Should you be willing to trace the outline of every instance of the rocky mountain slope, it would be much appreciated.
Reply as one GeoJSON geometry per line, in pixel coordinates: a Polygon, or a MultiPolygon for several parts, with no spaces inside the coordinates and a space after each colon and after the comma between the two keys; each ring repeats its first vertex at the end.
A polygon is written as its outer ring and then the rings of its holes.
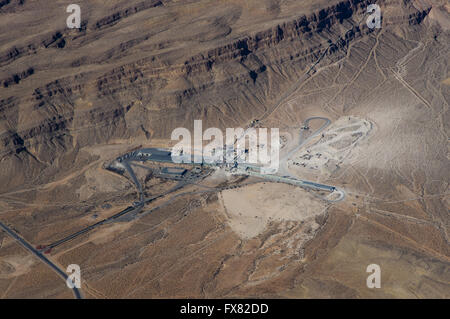
{"type": "MultiPolygon", "coordinates": [[[[1,124],[1,156],[6,190],[22,185],[39,172],[48,168],[69,152],[75,152],[80,148],[110,141],[115,138],[139,137],[144,140],[154,138],[167,138],[175,127],[192,127],[193,119],[202,118],[208,126],[229,127],[243,125],[267,112],[271,102],[324,53],[331,40],[335,45],[328,51],[335,59],[345,53],[345,46],[354,39],[367,35],[370,31],[364,23],[355,25],[368,3],[364,1],[326,2],[320,10],[306,2],[290,1],[281,5],[276,1],[255,1],[242,6],[235,3],[195,2],[147,1],[141,2],[115,1],[104,3],[82,3],[82,26],[80,30],[70,30],[65,25],[67,16],[63,2],[49,8],[40,6],[40,1],[12,1],[2,6],[2,29],[11,31],[3,33],[0,40],[1,124]],[[342,31],[352,29],[343,37],[342,31]]],[[[386,3],[388,14],[384,20],[385,25],[405,26],[420,23],[431,9],[428,5],[417,10],[411,2],[398,8],[396,2],[386,3]]]]}
{"type": "MultiPolygon", "coordinates": [[[[346,201],[328,207],[314,223],[314,231],[299,223],[272,223],[265,232],[250,240],[242,240],[227,227],[218,196],[193,197],[189,215],[182,200],[136,224],[114,226],[104,234],[55,251],[57,261],[67,265],[75,260],[87,268],[87,297],[415,297],[449,297],[449,163],[448,146],[450,85],[448,71],[449,51],[449,7],[444,0],[376,0],[382,10],[382,29],[368,29],[365,12],[372,1],[361,0],[303,1],[294,0],[202,1],[150,0],[80,1],[82,24],[80,29],[66,28],[66,8],[72,1],[60,1],[51,5],[41,0],[4,0],[0,2],[0,203],[3,210],[0,216],[33,243],[50,242],[88,222],[88,217],[74,205],[97,207],[106,199],[122,206],[133,199],[133,190],[124,182],[101,171],[101,165],[130,148],[140,145],[169,146],[171,131],[177,127],[192,128],[194,119],[202,119],[204,127],[244,127],[257,118],[264,127],[294,128],[310,116],[325,116],[336,122],[353,115],[374,124],[369,137],[324,175],[313,170],[300,172],[302,177],[335,184],[347,190],[346,201]],[[365,266],[381,260],[386,278],[386,290],[368,290],[365,285],[365,266]],[[302,245],[297,247],[292,238],[300,238],[302,245]]],[[[0,270],[0,285],[13,296],[68,296],[43,276],[39,277],[49,292],[27,288],[27,277],[20,272],[16,289],[7,289],[12,283],[0,270]]],[[[16,247],[6,245],[0,255],[9,257],[16,247]]]]}

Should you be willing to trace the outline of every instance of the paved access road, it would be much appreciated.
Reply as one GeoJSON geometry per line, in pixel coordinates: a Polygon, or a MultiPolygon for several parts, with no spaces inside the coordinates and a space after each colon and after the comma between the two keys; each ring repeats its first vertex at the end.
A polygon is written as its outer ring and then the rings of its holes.
{"type": "MultiPolygon", "coordinates": [[[[68,275],[56,265],[47,258],[39,251],[30,244],[7,226],[0,221],[0,228],[2,229],[10,236],[26,249],[55,271],[59,276],[63,278],[66,283],[68,275]]],[[[76,299],[82,299],[80,291],[76,287],[72,288],[72,289],[76,299]]]]}

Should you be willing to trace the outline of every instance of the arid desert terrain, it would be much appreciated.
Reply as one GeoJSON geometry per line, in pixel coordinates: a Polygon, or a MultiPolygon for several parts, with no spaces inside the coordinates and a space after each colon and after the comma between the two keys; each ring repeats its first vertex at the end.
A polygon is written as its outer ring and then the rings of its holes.
{"type": "Polygon", "coordinates": [[[450,4],[443,0],[182,0],[76,0],[81,9],[81,27],[68,29],[66,7],[74,1],[0,0],[0,298],[450,298],[450,109],[450,4]],[[178,127],[193,130],[194,120],[202,120],[203,128],[279,128],[280,136],[279,172],[271,176],[254,172],[251,168],[169,163],[167,152],[174,144],[170,134],[178,127]],[[65,282],[66,267],[73,264],[81,266],[81,289],[69,289],[65,282]],[[367,287],[367,265],[381,266],[381,288],[367,287]],[[369,28],[367,7],[374,2],[381,8],[381,28],[369,28]]]}

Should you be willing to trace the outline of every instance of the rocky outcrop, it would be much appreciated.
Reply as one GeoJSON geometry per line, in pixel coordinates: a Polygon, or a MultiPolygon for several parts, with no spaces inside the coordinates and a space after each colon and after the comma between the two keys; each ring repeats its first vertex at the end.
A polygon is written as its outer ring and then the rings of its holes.
{"type": "MultiPolygon", "coordinates": [[[[3,159],[20,154],[31,154],[39,165],[50,165],[71,148],[103,143],[115,138],[126,138],[145,133],[146,138],[168,138],[175,127],[190,127],[194,119],[201,118],[210,126],[238,126],[262,115],[276,99],[285,90],[321,57],[333,62],[345,55],[348,44],[373,32],[367,28],[361,14],[370,1],[356,0],[337,2],[320,10],[267,24],[258,25],[250,32],[233,32],[224,39],[195,43],[199,47],[187,48],[185,42],[160,21],[153,27],[145,27],[145,18],[132,39],[126,37],[119,43],[112,38],[106,38],[109,32],[119,37],[122,23],[137,18],[146,10],[171,10],[165,7],[166,1],[144,1],[122,8],[115,8],[101,18],[84,15],[81,30],[69,30],[59,26],[55,31],[41,32],[32,41],[28,37],[21,46],[17,42],[7,50],[4,44],[0,53],[0,65],[6,70],[0,73],[1,85],[0,108],[1,112],[0,155],[3,159]],[[16,70],[22,63],[30,64],[40,61],[26,69],[16,70]]],[[[417,10],[407,1],[404,6],[383,20],[384,28],[405,26],[421,23],[430,9],[417,10]]],[[[1,186],[7,188],[18,185],[9,171],[2,170],[0,174],[6,182],[1,186]]],[[[396,2],[384,1],[381,6],[399,6],[396,2]]],[[[177,20],[177,12],[169,11],[167,16],[177,20]]],[[[22,4],[12,2],[2,8],[17,6],[22,4]]],[[[214,28],[217,24],[212,19],[208,27],[214,28]]],[[[195,14],[191,24],[195,26],[195,14]]]]}

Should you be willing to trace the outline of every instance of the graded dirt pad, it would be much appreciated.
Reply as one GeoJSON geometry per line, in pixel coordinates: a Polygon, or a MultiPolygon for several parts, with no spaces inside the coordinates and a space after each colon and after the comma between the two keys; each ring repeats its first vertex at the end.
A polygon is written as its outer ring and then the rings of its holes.
{"type": "MultiPolygon", "coordinates": [[[[318,298],[449,298],[450,230],[450,175],[449,148],[450,110],[448,3],[438,0],[377,1],[383,11],[382,29],[368,30],[363,15],[370,1],[276,1],[268,0],[232,1],[150,1],[132,0],[96,1],[80,0],[83,24],[80,30],[67,30],[65,9],[70,0],[47,6],[40,0],[2,1],[0,15],[0,42],[0,219],[34,246],[51,243],[125,209],[137,201],[137,189],[128,176],[103,169],[117,157],[141,147],[169,147],[171,132],[178,127],[192,129],[194,119],[203,119],[203,127],[248,127],[256,118],[260,127],[279,128],[284,137],[282,155],[299,145],[299,130],[308,117],[328,117],[332,124],[289,159],[289,172],[303,179],[335,186],[346,192],[343,201],[325,203],[312,192],[276,183],[265,183],[255,177],[235,176],[218,170],[197,185],[188,185],[147,204],[139,215],[108,223],[53,249],[48,256],[63,268],[72,263],[82,266],[82,293],[85,298],[261,297],[318,298]],[[366,288],[367,266],[374,263],[381,266],[381,289],[366,288]]],[[[0,231],[0,298],[74,298],[61,278],[0,231]]],[[[151,177],[146,169],[136,169],[146,197],[163,194],[179,183],[151,177]]],[[[313,120],[310,130],[315,131],[323,123],[313,120]]]]}
{"type": "MultiPolygon", "coordinates": [[[[314,221],[314,217],[324,213],[326,204],[304,190],[297,187],[285,184],[258,183],[237,189],[227,190],[220,193],[219,197],[224,206],[228,224],[241,238],[248,239],[256,236],[262,233],[271,222],[293,221],[300,222],[309,222],[314,221]]],[[[312,222],[312,227],[317,228],[317,224],[312,222]]]]}
{"type": "Polygon", "coordinates": [[[323,176],[328,176],[335,171],[341,166],[348,165],[352,163],[351,155],[355,153],[353,149],[357,147],[360,142],[368,136],[372,128],[372,124],[365,120],[350,116],[348,117],[342,117],[337,120],[323,132],[319,140],[313,144],[305,145],[300,151],[293,155],[292,159],[288,160],[288,167],[295,175],[300,177],[310,173],[319,173],[323,176]]]}

